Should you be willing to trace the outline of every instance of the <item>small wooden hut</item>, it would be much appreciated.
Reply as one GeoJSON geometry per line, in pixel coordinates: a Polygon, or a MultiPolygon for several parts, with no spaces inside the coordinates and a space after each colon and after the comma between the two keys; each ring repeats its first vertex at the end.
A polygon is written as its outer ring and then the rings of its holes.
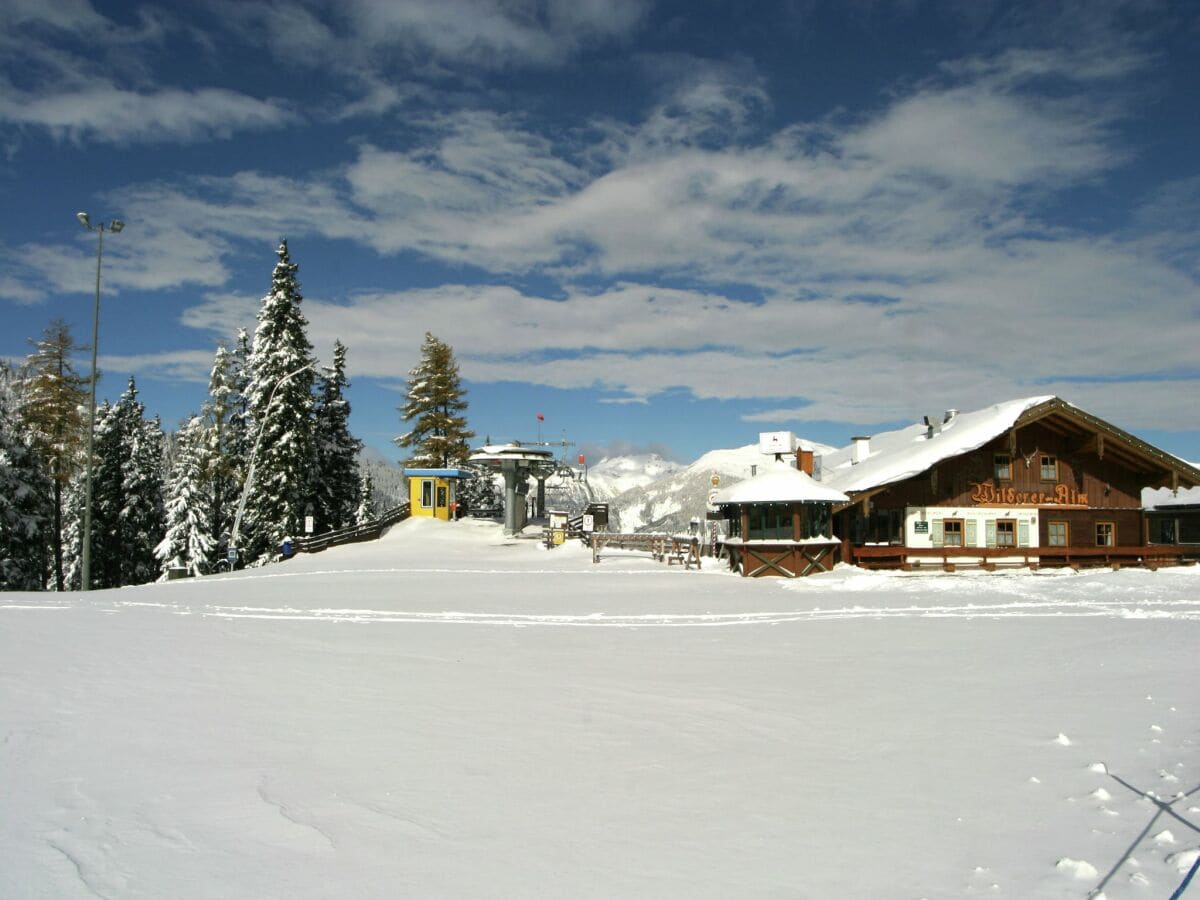
{"type": "MultiPolygon", "coordinates": [[[[721,553],[729,558],[731,567],[747,577],[770,576],[797,577],[830,570],[836,561],[840,541],[833,533],[833,506],[849,503],[846,494],[816,482],[809,473],[784,462],[775,462],[763,473],[717,492],[712,501],[729,521],[729,534],[721,543],[721,553]]],[[[798,466],[811,465],[812,452],[802,450],[797,453],[798,466]]]]}

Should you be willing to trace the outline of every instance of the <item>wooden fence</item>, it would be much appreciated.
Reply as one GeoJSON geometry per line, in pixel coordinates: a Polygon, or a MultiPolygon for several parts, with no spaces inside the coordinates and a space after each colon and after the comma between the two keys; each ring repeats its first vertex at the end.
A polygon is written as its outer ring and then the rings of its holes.
{"type": "Polygon", "coordinates": [[[293,539],[296,552],[316,553],[332,546],[378,539],[386,528],[409,517],[410,513],[410,503],[404,502],[386,511],[377,519],[361,525],[348,527],[311,536],[293,539]]]}
{"type": "Polygon", "coordinates": [[[598,563],[602,552],[606,547],[650,553],[656,560],[665,562],[669,565],[679,563],[688,569],[701,567],[699,538],[689,536],[677,536],[655,533],[624,533],[596,532],[591,535],[590,544],[592,550],[594,563],[598,563]]]}

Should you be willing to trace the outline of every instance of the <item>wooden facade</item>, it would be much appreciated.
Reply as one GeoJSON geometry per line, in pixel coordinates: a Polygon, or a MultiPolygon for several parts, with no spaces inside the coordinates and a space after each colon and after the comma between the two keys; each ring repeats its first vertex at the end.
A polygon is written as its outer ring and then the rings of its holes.
{"type": "MultiPolygon", "coordinates": [[[[1056,398],[1027,409],[1010,427],[977,448],[943,458],[919,474],[894,482],[849,492],[852,502],[838,511],[838,532],[843,536],[842,557],[846,561],[888,558],[903,565],[920,564],[924,556],[950,566],[952,558],[967,561],[970,549],[979,549],[977,563],[1037,564],[1042,555],[1047,563],[1074,557],[1117,564],[1119,560],[1144,561],[1147,554],[1136,552],[1151,543],[1148,518],[1140,500],[1143,486],[1193,486],[1200,477],[1195,468],[1056,398]],[[906,548],[905,554],[889,554],[880,547],[906,548]]],[[[929,441],[939,439],[931,428],[929,441]]]]}

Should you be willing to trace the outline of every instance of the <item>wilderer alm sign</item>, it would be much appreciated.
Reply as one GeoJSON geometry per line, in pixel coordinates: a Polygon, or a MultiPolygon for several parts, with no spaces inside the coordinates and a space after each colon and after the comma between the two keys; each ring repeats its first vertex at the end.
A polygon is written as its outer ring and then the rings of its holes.
{"type": "Polygon", "coordinates": [[[1088,493],[1078,491],[1065,484],[1056,484],[1052,492],[1040,491],[1024,491],[1011,488],[998,488],[990,481],[980,483],[974,482],[968,483],[975,489],[970,499],[977,505],[1027,505],[1088,506],[1088,493]]]}

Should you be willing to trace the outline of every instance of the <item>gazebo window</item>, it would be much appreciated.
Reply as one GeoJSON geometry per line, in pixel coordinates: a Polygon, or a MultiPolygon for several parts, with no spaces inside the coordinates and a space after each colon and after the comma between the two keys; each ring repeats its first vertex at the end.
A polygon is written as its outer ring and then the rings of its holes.
{"type": "Polygon", "coordinates": [[[748,516],[749,532],[745,537],[750,540],[791,540],[793,536],[791,506],[787,504],[756,504],[748,506],[748,516]]]}
{"type": "Polygon", "coordinates": [[[813,538],[831,536],[832,503],[805,503],[802,508],[801,527],[801,538],[813,538]]]}

